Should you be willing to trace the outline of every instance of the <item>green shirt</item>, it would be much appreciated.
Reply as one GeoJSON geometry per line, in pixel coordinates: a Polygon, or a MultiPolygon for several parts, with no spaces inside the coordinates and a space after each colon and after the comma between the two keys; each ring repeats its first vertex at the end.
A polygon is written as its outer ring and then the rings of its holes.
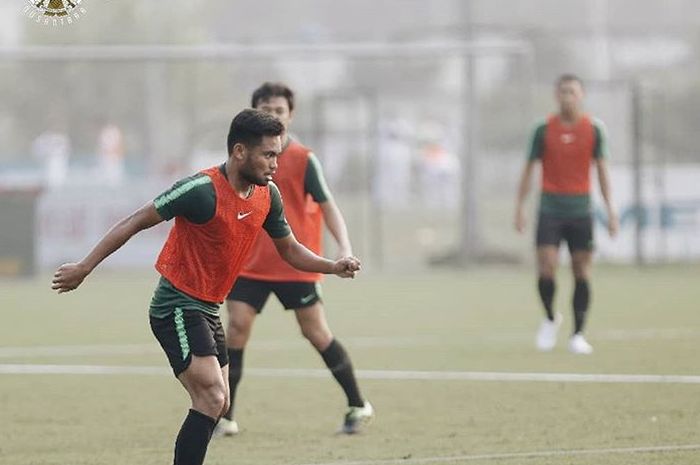
{"type": "Polygon", "coordinates": [[[332,198],[330,191],[324,178],[322,168],[318,159],[313,153],[309,153],[309,158],[305,172],[304,185],[304,189],[306,193],[310,194],[315,202],[320,204],[326,202],[332,198]]]}

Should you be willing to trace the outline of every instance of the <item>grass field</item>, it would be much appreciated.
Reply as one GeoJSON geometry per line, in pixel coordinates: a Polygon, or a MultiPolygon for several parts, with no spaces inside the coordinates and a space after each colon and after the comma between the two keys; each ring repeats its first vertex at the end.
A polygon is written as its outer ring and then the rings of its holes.
{"type": "MultiPolygon", "coordinates": [[[[442,463],[459,464],[700,464],[700,363],[700,266],[642,268],[600,267],[595,272],[589,338],[596,351],[589,357],[570,355],[565,349],[565,330],[555,351],[544,355],[533,350],[533,338],[540,316],[532,274],[526,269],[491,268],[483,270],[397,275],[365,275],[352,282],[329,278],[324,287],[331,328],[349,350],[360,373],[362,390],[375,406],[378,417],[365,433],[352,437],[334,435],[345,409],[342,395],[315,352],[300,338],[291,314],[284,313],[275,301],[259,318],[245,359],[248,372],[239,388],[237,418],[243,430],[237,438],[212,441],[206,464],[295,464],[372,465],[442,463]],[[608,375],[680,375],[686,378],[643,378],[632,384],[627,378],[586,378],[589,382],[575,382],[572,376],[555,381],[509,379],[511,373],[550,373],[608,375]],[[479,372],[498,373],[497,380],[465,379],[487,377],[479,372]]],[[[100,270],[76,292],[56,297],[49,289],[49,276],[29,281],[0,281],[0,461],[1,465],[165,464],[170,462],[172,445],[189,403],[185,393],[171,374],[148,326],[146,310],[156,278],[152,272],[118,274],[100,270]],[[120,367],[124,374],[75,374],[74,365],[120,367]],[[54,364],[69,374],[17,374],[18,369],[42,371],[54,364]],[[130,374],[129,368],[155,366],[155,370],[130,374]]],[[[562,269],[557,302],[569,330],[571,281],[562,269]]]]}

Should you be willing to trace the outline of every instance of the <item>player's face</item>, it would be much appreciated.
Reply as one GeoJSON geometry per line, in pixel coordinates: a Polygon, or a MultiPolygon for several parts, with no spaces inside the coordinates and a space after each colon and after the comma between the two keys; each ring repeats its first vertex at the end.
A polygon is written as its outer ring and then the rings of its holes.
{"type": "Polygon", "coordinates": [[[240,170],[240,174],[247,182],[261,186],[265,186],[272,180],[272,176],[275,172],[277,168],[277,158],[281,150],[281,136],[263,136],[261,144],[250,148],[246,148],[245,160],[240,170]]]}
{"type": "Polygon", "coordinates": [[[584,93],[580,82],[573,80],[561,82],[556,91],[556,97],[562,112],[567,113],[575,112],[579,110],[583,99],[584,93]]]}
{"type": "Polygon", "coordinates": [[[292,112],[290,111],[287,99],[281,96],[274,96],[262,101],[259,101],[256,108],[277,117],[281,121],[285,128],[285,132],[287,131],[292,120],[292,112]]]}

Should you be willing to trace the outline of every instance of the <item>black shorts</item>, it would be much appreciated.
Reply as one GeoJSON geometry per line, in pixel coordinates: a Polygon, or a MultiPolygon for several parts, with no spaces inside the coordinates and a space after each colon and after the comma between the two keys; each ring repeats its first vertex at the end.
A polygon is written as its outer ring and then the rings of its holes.
{"type": "Polygon", "coordinates": [[[579,251],[592,251],[594,246],[592,216],[573,218],[562,218],[541,214],[540,213],[536,236],[536,246],[548,245],[559,246],[562,240],[566,240],[570,252],[579,251]]]}
{"type": "Polygon", "coordinates": [[[176,377],[184,371],[190,364],[193,355],[202,356],[216,356],[221,367],[228,365],[228,359],[223,328],[219,317],[197,310],[185,310],[178,308],[165,318],[150,317],[150,323],[152,331],[165,352],[171,366],[176,377]]]}
{"type": "Polygon", "coordinates": [[[235,283],[231,291],[227,297],[227,300],[233,300],[245,302],[254,308],[258,314],[261,312],[270,294],[274,293],[286,310],[299,309],[310,306],[322,300],[320,285],[314,282],[287,281],[279,282],[258,280],[239,277],[235,283]]]}

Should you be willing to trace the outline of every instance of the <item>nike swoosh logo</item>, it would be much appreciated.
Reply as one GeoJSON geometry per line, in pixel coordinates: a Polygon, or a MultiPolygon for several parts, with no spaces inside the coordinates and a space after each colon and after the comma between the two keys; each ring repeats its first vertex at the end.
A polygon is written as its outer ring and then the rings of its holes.
{"type": "Polygon", "coordinates": [[[237,217],[238,220],[241,220],[252,214],[252,211],[244,213],[242,212],[238,212],[237,217]]]}
{"type": "Polygon", "coordinates": [[[315,294],[311,294],[301,298],[300,301],[303,304],[305,304],[311,301],[315,296],[315,294]]]}

